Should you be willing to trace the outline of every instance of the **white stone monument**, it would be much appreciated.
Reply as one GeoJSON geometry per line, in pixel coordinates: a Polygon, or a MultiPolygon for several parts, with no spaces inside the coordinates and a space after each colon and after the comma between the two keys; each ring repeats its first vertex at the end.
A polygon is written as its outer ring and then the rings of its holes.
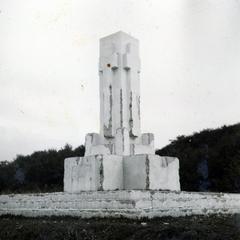
{"type": "Polygon", "coordinates": [[[65,159],[64,180],[64,192],[77,193],[82,191],[111,190],[123,189],[162,190],[180,190],[179,175],[179,159],[171,157],[162,157],[155,155],[154,144],[154,136],[150,133],[145,133],[141,134],[140,123],[140,88],[139,75],[140,71],[139,44],[138,40],[121,31],[106,37],[100,39],[100,56],[99,65],[100,87],[100,134],[92,133],[86,135],[85,144],[86,151],[84,157],[75,157],[65,159]]]}

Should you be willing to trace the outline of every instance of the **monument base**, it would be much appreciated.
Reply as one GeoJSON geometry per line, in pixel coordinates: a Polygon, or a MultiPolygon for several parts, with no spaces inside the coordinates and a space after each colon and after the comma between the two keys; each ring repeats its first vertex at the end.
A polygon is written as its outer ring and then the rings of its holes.
{"type": "Polygon", "coordinates": [[[240,214],[240,194],[213,193],[165,191],[143,191],[137,190],[127,191],[119,190],[117,191],[86,191],[76,194],[65,193],[61,192],[55,193],[16,194],[4,195],[0,195],[0,215],[17,215],[29,217],[48,216],[66,216],[86,218],[105,218],[109,217],[117,218],[121,217],[134,219],[162,217],[166,216],[179,217],[177,216],[196,215],[221,214],[240,214]]]}
{"type": "Polygon", "coordinates": [[[102,154],[90,156],[69,158],[65,159],[64,174],[64,191],[70,193],[78,193],[82,191],[114,190],[120,189],[133,190],[173,190],[180,191],[179,172],[179,161],[177,158],[169,157],[161,157],[157,155],[149,154],[142,154],[129,156],[107,155],[103,155],[102,154]]]}

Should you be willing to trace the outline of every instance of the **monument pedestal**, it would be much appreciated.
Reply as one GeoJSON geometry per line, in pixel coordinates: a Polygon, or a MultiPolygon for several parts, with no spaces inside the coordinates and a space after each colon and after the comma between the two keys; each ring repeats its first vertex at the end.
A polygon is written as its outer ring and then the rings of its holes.
{"type": "Polygon", "coordinates": [[[76,157],[65,159],[64,190],[65,192],[72,193],[78,193],[82,191],[113,190],[121,189],[132,190],[180,190],[179,175],[179,161],[177,158],[167,157],[161,157],[157,155],[149,154],[143,154],[127,156],[109,155],[102,155],[98,155],[81,157],[76,157]]]}

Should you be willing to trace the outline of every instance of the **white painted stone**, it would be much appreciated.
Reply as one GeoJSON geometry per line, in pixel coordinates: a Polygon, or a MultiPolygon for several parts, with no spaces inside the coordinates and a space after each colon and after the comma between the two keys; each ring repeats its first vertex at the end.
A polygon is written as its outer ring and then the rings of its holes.
{"type": "Polygon", "coordinates": [[[124,189],[138,189],[142,190],[146,189],[147,190],[151,189],[156,190],[175,190],[180,191],[179,174],[178,176],[179,168],[179,161],[177,158],[165,157],[161,157],[157,155],[147,154],[139,154],[141,155],[125,156],[124,159],[123,169],[124,177],[124,189]]]}
{"type": "Polygon", "coordinates": [[[64,191],[75,193],[81,191],[116,189],[154,189],[180,190],[179,177],[179,164],[178,159],[172,158],[161,158],[155,155],[154,144],[154,135],[150,133],[141,134],[140,117],[140,86],[139,77],[140,69],[139,46],[138,40],[121,31],[100,39],[100,52],[99,67],[100,89],[100,134],[94,133],[87,134],[85,140],[85,158],[73,158],[65,160],[64,191]],[[102,155],[105,176],[103,183],[100,172],[101,166],[101,161],[97,160],[96,155],[102,155]]]}
{"type": "Polygon", "coordinates": [[[140,69],[139,46],[138,40],[121,31],[101,39],[100,40],[100,53],[99,66],[100,88],[100,137],[94,136],[101,140],[99,141],[86,141],[86,156],[97,154],[114,154],[122,156],[132,155],[136,154],[133,150],[136,144],[136,153],[154,153],[153,138],[148,144],[146,141],[142,143],[143,136],[140,129],[140,88],[139,77],[140,69]],[[108,145],[109,150],[105,149],[108,145]]]}
{"type": "Polygon", "coordinates": [[[13,215],[21,215],[29,217],[46,216],[71,216],[84,218],[99,217],[123,217],[137,219],[144,217],[147,218],[170,216],[176,217],[190,215],[231,214],[240,214],[240,194],[207,193],[187,192],[165,191],[141,191],[137,190],[125,191],[117,190],[119,191],[95,191],[81,192],[77,194],[61,193],[21,194],[0,195],[0,215],[8,214],[13,215]]]}
{"type": "Polygon", "coordinates": [[[165,190],[180,191],[179,166],[179,159],[177,158],[171,157],[167,157],[155,155],[148,155],[149,163],[149,189],[156,189],[165,190]]]}
{"type": "Polygon", "coordinates": [[[77,193],[83,191],[110,190],[123,189],[122,157],[114,155],[92,155],[94,156],[76,157],[65,159],[64,186],[64,191],[71,193],[77,193]]]}

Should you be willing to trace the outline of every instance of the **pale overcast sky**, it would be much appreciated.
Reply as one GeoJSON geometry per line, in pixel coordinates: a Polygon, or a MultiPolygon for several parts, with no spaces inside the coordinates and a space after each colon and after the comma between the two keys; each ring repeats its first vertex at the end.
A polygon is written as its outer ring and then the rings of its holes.
{"type": "Polygon", "coordinates": [[[142,65],[141,74],[141,98],[142,132],[153,132],[155,136],[155,148],[162,148],[178,135],[187,135],[206,128],[214,128],[240,122],[240,36],[240,0],[86,0],[0,0],[0,160],[11,160],[18,154],[30,154],[34,151],[62,147],[67,142],[75,147],[84,143],[85,134],[99,131],[99,91],[98,66],[99,38],[121,30],[132,35],[140,40],[140,53],[142,65]]]}

